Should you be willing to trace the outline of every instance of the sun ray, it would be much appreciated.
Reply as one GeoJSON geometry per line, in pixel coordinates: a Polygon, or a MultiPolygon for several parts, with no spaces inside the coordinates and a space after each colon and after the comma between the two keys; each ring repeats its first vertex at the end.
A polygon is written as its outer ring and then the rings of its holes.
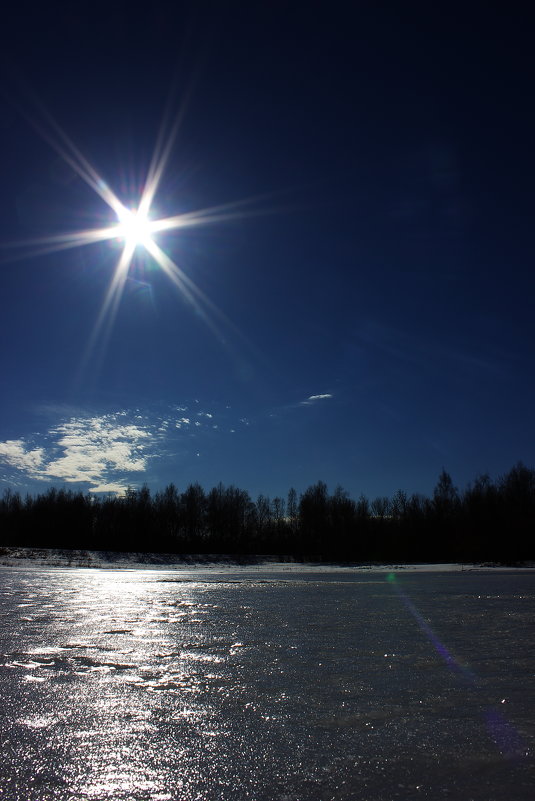
{"type": "Polygon", "coordinates": [[[124,246],[123,250],[114,270],[110,283],[86,348],[82,363],[82,369],[89,361],[99,342],[105,344],[112,329],[128,275],[128,271],[135,251],[135,245],[131,243],[124,246]]]}
{"type": "Polygon", "coordinates": [[[119,235],[117,224],[100,228],[92,228],[27,239],[3,244],[3,248],[22,247],[30,245],[50,244],[52,246],[66,244],[75,247],[106,240],[115,237],[119,235]]]}
{"type": "Polygon", "coordinates": [[[208,299],[200,289],[176,264],[158,245],[153,239],[146,246],[148,251],[162,269],[167,276],[178,289],[186,299],[207,323],[214,333],[222,340],[221,334],[213,322],[210,321],[203,306],[208,306],[212,305],[208,299]]]}
{"type": "Polygon", "coordinates": [[[285,210],[282,206],[257,208],[260,202],[273,197],[275,193],[259,195],[193,211],[153,221],[151,225],[151,232],[156,233],[181,228],[189,228],[247,219],[259,216],[263,217],[273,214],[279,214],[285,210]]]}
{"type": "Polygon", "coordinates": [[[179,114],[175,120],[167,137],[164,137],[163,131],[160,131],[154,154],[147,176],[144,190],[142,194],[139,206],[139,212],[143,214],[148,214],[159,186],[177,135],[180,122],[179,114]]]}
{"type": "Polygon", "coordinates": [[[44,105],[28,87],[24,85],[24,90],[40,113],[48,125],[48,129],[26,110],[20,109],[23,115],[39,134],[58,154],[113,211],[118,214],[123,205],[119,199],[66,133],[44,105]]]}
{"type": "Polygon", "coordinates": [[[242,335],[228,317],[210,299],[158,245],[155,241],[151,240],[147,247],[148,251],[159,265],[167,276],[192,306],[219,341],[229,347],[227,340],[223,332],[224,328],[231,330],[242,339],[242,335]],[[219,319],[221,326],[216,325],[219,319]]]}
{"type": "Polygon", "coordinates": [[[168,126],[168,121],[171,115],[170,109],[172,92],[167,104],[159,130],[153,154],[138,209],[140,213],[148,215],[165,170],[173,148],[175,144],[180,127],[183,121],[192,92],[191,83],[183,96],[180,106],[171,123],[168,126]]]}

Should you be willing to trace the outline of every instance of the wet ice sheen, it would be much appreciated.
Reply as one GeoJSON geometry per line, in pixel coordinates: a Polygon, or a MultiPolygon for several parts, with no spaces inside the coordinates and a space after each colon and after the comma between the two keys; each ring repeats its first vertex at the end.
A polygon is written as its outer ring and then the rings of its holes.
{"type": "Polygon", "coordinates": [[[349,799],[446,799],[483,801],[532,799],[535,777],[533,757],[535,693],[533,630],[535,615],[535,576],[526,574],[397,574],[395,583],[385,573],[260,571],[256,569],[205,571],[127,571],[0,568],[0,735],[1,741],[0,798],[15,801],[100,799],[310,801],[349,799]],[[462,669],[447,663],[436,644],[443,644],[462,669]]]}

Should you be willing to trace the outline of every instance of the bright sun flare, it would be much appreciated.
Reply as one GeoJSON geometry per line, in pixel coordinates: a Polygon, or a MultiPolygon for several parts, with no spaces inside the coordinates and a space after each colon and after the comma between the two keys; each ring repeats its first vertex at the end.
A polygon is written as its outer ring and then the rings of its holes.
{"type": "Polygon", "coordinates": [[[117,236],[124,241],[126,247],[132,250],[139,246],[150,247],[152,240],[151,234],[152,230],[151,222],[146,214],[139,210],[130,210],[125,208],[118,212],[119,224],[117,231],[117,236]]]}
{"type": "MultiPolygon", "coordinates": [[[[167,127],[164,122],[159,133],[154,153],[145,176],[144,187],[133,208],[128,209],[52,117],[42,106],[38,106],[45,120],[44,136],[66,163],[70,165],[82,180],[99,196],[114,214],[115,221],[106,226],[55,234],[24,242],[0,244],[0,248],[11,247],[35,248],[35,254],[49,253],[105,241],[120,240],[122,248],[101,307],[88,347],[88,352],[95,346],[98,339],[109,331],[115,317],[136,251],[145,250],[144,258],[155,262],[221,340],[218,322],[227,326],[232,325],[216,306],[162,248],[153,236],[182,229],[222,222],[244,216],[243,206],[251,204],[251,200],[231,203],[156,219],[150,217],[152,205],[167,165],[181,118],[180,112],[167,127]]],[[[42,132],[40,124],[34,123],[37,130],[42,132]]]]}

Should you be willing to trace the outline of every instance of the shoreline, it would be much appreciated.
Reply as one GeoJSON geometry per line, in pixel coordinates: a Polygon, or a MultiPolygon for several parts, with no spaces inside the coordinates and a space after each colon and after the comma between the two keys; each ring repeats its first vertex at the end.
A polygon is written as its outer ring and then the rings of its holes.
{"type": "Polygon", "coordinates": [[[286,572],[332,572],[336,571],[353,572],[386,572],[394,570],[408,572],[480,572],[485,571],[522,572],[535,572],[535,563],[531,562],[520,565],[506,565],[495,563],[406,563],[324,562],[316,561],[310,556],[226,554],[189,554],[151,553],[55,549],[14,547],[0,547],[0,567],[29,567],[124,570],[146,570],[150,569],[183,570],[230,568],[239,570],[250,569],[274,569],[286,572]]]}

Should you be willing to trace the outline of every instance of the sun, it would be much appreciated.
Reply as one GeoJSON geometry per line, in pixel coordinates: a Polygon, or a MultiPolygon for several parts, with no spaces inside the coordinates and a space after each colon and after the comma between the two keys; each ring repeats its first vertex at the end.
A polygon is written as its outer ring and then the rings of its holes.
{"type": "Polygon", "coordinates": [[[119,223],[116,229],[117,237],[124,241],[125,248],[132,251],[141,245],[146,249],[150,248],[152,244],[152,238],[153,224],[145,212],[139,209],[131,210],[123,207],[117,211],[119,223]]]}

